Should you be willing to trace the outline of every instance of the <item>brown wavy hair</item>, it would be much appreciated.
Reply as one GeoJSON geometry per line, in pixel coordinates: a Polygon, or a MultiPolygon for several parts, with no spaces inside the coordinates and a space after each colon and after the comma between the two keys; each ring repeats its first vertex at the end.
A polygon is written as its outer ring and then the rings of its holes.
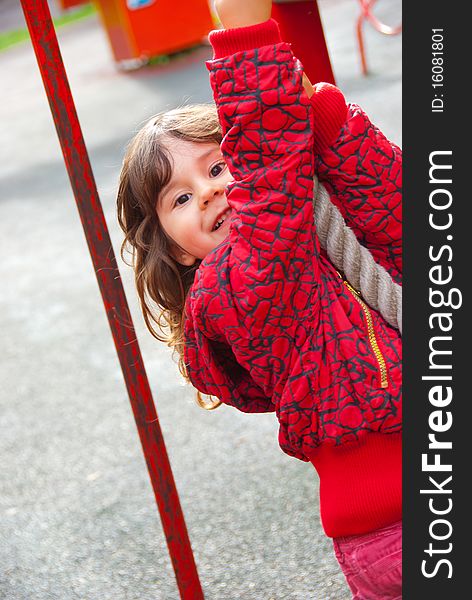
{"type": "Polygon", "coordinates": [[[179,357],[179,369],[183,376],[188,379],[183,356],[184,346],[183,333],[185,300],[201,260],[190,267],[181,265],[175,260],[172,250],[176,246],[163,229],[158,217],[156,207],[161,191],[170,181],[172,174],[172,158],[165,144],[165,137],[199,143],[213,142],[219,145],[222,139],[221,131],[215,106],[209,103],[182,107],[153,116],[129,143],[125,155],[120,176],[117,198],[118,221],[125,235],[121,250],[122,259],[134,268],[136,286],[146,326],[154,337],[172,347],[179,357]],[[125,259],[126,252],[131,256],[131,262],[125,259]]]}

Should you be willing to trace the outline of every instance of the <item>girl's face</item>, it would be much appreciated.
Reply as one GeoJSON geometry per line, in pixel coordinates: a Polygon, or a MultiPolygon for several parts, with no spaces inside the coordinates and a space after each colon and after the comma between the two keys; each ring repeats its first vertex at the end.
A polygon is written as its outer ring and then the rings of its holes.
{"type": "Polygon", "coordinates": [[[227,237],[229,230],[231,211],[225,195],[225,188],[232,179],[217,144],[213,143],[197,143],[168,138],[166,145],[172,156],[173,164],[173,172],[171,180],[161,193],[156,208],[159,219],[167,235],[175,242],[174,257],[180,264],[191,266],[198,259],[202,259],[227,237]]]}

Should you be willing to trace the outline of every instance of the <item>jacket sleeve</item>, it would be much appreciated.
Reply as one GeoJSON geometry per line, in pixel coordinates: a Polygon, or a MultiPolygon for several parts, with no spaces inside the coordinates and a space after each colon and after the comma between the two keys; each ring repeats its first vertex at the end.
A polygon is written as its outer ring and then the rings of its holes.
{"type": "Polygon", "coordinates": [[[223,133],[222,151],[234,179],[227,191],[228,202],[234,211],[226,244],[209,254],[200,267],[187,303],[186,338],[186,358],[190,362],[189,374],[194,385],[204,384],[207,392],[218,396],[222,401],[237,406],[237,401],[228,386],[228,368],[218,369],[222,349],[227,360],[229,347],[242,373],[248,373],[266,398],[272,398],[274,389],[283,385],[278,379],[277,361],[290,362],[299,326],[316,308],[318,296],[319,254],[313,223],[313,114],[311,104],[302,84],[302,67],[294,57],[288,44],[279,42],[242,51],[209,62],[210,79],[223,133]],[[215,343],[220,345],[215,353],[215,343]]]}
{"type": "Polygon", "coordinates": [[[376,261],[382,265],[397,282],[401,282],[402,264],[402,153],[399,147],[387,139],[370,121],[367,115],[356,105],[349,105],[346,119],[335,140],[319,149],[316,160],[316,172],[330,194],[331,200],[338,208],[360,242],[370,250],[376,261]]]}
{"type": "Polygon", "coordinates": [[[304,259],[312,252],[313,238],[312,206],[306,200],[312,197],[314,165],[311,105],[302,87],[302,68],[292,55],[288,44],[282,43],[240,53],[209,63],[210,78],[223,132],[222,152],[234,179],[227,191],[228,202],[234,211],[230,241],[233,251],[232,258],[237,264],[247,263],[251,272],[272,271],[271,281],[277,278],[277,273],[273,273],[274,263],[281,276],[290,265],[289,257],[304,259]]]}
{"type": "MultiPolygon", "coordinates": [[[[229,254],[231,295],[249,336],[254,340],[256,336],[267,339],[275,332],[295,327],[302,314],[287,309],[298,296],[300,311],[310,311],[313,299],[309,293],[312,289],[314,272],[318,270],[318,246],[315,240],[312,205],[314,165],[313,140],[313,116],[310,102],[302,85],[302,67],[292,54],[288,44],[280,43],[243,52],[209,63],[210,77],[223,134],[222,151],[234,179],[227,192],[228,203],[234,211],[229,236],[229,254]],[[304,297],[301,288],[310,296],[304,297]]],[[[228,339],[237,348],[242,348],[242,340],[228,339]]]]}
{"type": "Polygon", "coordinates": [[[254,413],[275,412],[275,406],[272,401],[254,381],[248,371],[238,363],[228,343],[220,342],[215,335],[209,335],[199,327],[194,327],[195,323],[189,318],[186,323],[186,339],[185,350],[186,360],[191,367],[189,375],[193,385],[203,393],[216,397],[226,404],[233,406],[243,412],[254,413]]]}

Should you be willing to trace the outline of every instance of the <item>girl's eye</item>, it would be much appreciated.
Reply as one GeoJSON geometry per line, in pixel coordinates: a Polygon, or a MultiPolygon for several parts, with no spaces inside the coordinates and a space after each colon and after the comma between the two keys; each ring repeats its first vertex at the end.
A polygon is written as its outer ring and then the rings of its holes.
{"type": "Polygon", "coordinates": [[[222,162],[215,164],[210,170],[210,175],[213,177],[217,177],[225,169],[226,165],[224,162],[222,162]]]}
{"type": "Polygon", "coordinates": [[[176,205],[180,206],[183,205],[190,199],[191,195],[189,194],[183,194],[176,199],[175,204],[176,205]]]}

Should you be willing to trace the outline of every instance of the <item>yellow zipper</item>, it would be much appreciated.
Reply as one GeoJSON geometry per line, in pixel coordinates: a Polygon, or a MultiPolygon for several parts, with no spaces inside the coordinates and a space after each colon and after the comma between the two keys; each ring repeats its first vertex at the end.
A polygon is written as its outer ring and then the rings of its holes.
{"type": "Polygon", "coordinates": [[[381,388],[387,388],[388,386],[387,366],[383,355],[379,347],[375,332],[372,315],[368,306],[361,298],[358,292],[347,281],[342,278],[341,274],[338,273],[343,280],[343,282],[350,291],[355,299],[361,306],[365,316],[367,325],[367,332],[370,345],[378,364],[380,376],[380,384],[381,388]]]}

